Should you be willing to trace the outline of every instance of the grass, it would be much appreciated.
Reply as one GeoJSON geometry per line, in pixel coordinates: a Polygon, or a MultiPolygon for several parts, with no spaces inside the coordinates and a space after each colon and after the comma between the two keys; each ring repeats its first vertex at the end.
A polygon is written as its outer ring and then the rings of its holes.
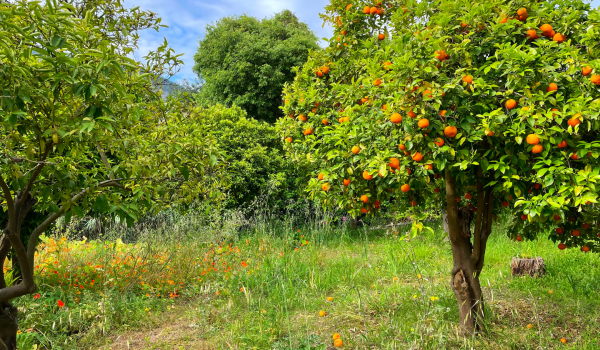
{"type": "Polygon", "coordinates": [[[598,256],[573,250],[560,251],[550,241],[515,242],[507,238],[505,226],[498,222],[491,238],[481,279],[487,303],[486,333],[469,337],[460,336],[456,327],[458,317],[456,301],[450,288],[451,250],[439,223],[431,222],[434,232],[412,237],[408,234],[410,226],[376,229],[365,227],[354,230],[328,225],[325,218],[298,228],[290,224],[254,225],[252,231],[217,239],[227,242],[201,241],[202,235],[189,234],[161,239],[155,230],[148,230],[148,240],[140,239],[136,245],[101,242],[47,241],[39,256],[40,299],[26,297],[16,301],[22,312],[19,349],[332,349],[332,334],[339,333],[346,349],[600,349],[600,297],[600,264],[598,256]],[[544,257],[547,273],[543,278],[511,277],[509,267],[511,258],[517,256],[544,257]],[[61,271],[56,275],[48,266],[57,267],[61,271]],[[59,299],[66,303],[65,308],[56,306],[59,299]]]}

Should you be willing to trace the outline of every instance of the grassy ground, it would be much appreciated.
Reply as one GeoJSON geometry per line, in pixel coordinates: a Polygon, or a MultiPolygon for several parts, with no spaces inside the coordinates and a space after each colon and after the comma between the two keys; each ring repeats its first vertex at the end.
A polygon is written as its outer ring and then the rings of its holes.
{"type": "Polygon", "coordinates": [[[24,298],[17,303],[25,313],[21,321],[20,348],[91,349],[333,349],[333,333],[339,333],[346,349],[600,349],[600,263],[598,256],[575,251],[560,251],[550,241],[516,242],[508,240],[503,225],[497,225],[490,240],[484,271],[481,278],[487,303],[486,332],[474,337],[463,337],[457,333],[457,305],[449,285],[451,258],[450,247],[438,223],[432,223],[435,233],[424,233],[414,238],[407,235],[408,227],[376,230],[348,230],[319,225],[298,229],[289,226],[259,228],[224,245],[197,242],[158,245],[162,251],[149,253],[145,245],[114,247],[107,244],[84,245],[63,241],[42,260],[65,269],[59,273],[72,279],[79,266],[100,266],[107,271],[89,270],[85,277],[83,293],[63,283],[45,269],[40,275],[42,292],[40,299],[24,298]],[[511,258],[517,256],[544,257],[548,273],[544,278],[511,277],[509,267],[511,258]],[[148,264],[135,270],[131,268],[140,256],[147,256],[148,264]],[[90,286],[90,274],[97,273],[94,286],[90,286]],[[59,298],[67,304],[62,308],[55,305],[59,298]]]}

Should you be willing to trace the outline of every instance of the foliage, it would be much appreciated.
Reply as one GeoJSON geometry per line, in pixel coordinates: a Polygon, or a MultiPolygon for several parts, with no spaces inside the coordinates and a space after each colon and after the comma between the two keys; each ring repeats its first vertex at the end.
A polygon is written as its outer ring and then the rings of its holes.
{"type": "Polygon", "coordinates": [[[277,131],[273,125],[247,117],[247,113],[237,106],[227,108],[219,105],[206,108],[195,108],[192,113],[201,117],[199,119],[211,137],[215,139],[217,149],[224,155],[223,172],[229,186],[227,203],[230,208],[238,208],[250,206],[260,196],[267,197],[267,201],[261,204],[271,207],[287,197],[294,196],[294,191],[299,187],[294,185],[295,176],[294,169],[285,158],[277,131]]]}
{"type": "Polygon", "coordinates": [[[123,9],[120,1],[103,2],[117,18],[109,25],[94,16],[102,12],[86,11],[80,16],[77,8],[68,3],[49,1],[43,5],[35,2],[20,1],[13,4],[0,4],[0,56],[3,61],[0,106],[0,136],[3,146],[0,154],[0,187],[2,191],[2,209],[8,213],[8,221],[0,246],[0,260],[4,260],[8,247],[13,247],[23,272],[23,283],[4,288],[4,279],[0,279],[0,302],[4,303],[11,299],[34,291],[33,270],[36,245],[40,234],[60,217],[82,216],[91,209],[117,217],[131,224],[140,214],[160,211],[176,203],[188,204],[197,199],[218,198],[221,185],[218,164],[219,154],[210,138],[203,134],[196,117],[188,115],[171,99],[163,100],[156,86],[182,62],[165,43],[146,57],[147,63],[143,64],[128,57],[138,38],[136,30],[140,25],[159,29],[161,22],[150,13],[123,9]],[[45,221],[33,230],[29,244],[25,247],[19,238],[21,225],[29,210],[50,213],[45,221]],[[110,34],[117,26],[119,33],[110,34]]]}
{"type": "Polygon", "coordinates": [[[194,70],[203,82],[200,100],[208,104],[219,103],[229,106],[236,104],[245,110],[249,116],[261,120],[273,122],[280,116],[281,92],[284,83],[292,81],[294,77],[291,67],[300,66],[306,62],[309,51],[318,49],[317,39],[304,23],[300,22],[294,14],[287,10],[267,19],[260,20],[246,15],[222,18],[215,24],[208,25],[204,38],[200,40],[198,51],[195,56],[194,70]]]}
{"type": "Polygon", "coordinates": [[[381,1],[377,6],[365,1],[332,0],[323,17],[335,26],[335,34],[326,50],[313,53],[296,78],[285,90],[285,118],[280,121],[287,147],[290,157],[311,169],[313,176],[308,185],[311,195],[325,205],[346,208],[356,215],[361,211],[375,213],[380,202],[386,202],[417,217],[425,204],[431,202],[437,207],[449,205],[456,199],[460,206],[481,209],[489,201],[497,214],[503,206],[510,206],[515,217],[515,229],[507,231],[513,239],[533,239],[538,234],[552,229],[551,240],[563,242],[559,247],[581,247],[585,251],[600,251],[597,215],[600,145],[596,136],[600,128],[600,75],[600,11],[581,1],[421,1],[381,1]],[[450,179],[456,182],[456,191],[450,191],[446,185],[450,179]],[[553,231],[558,225],[564,230],[562,234],[553,231]],[[411,187],[405,192],[400,189],[405,183],[411,187]],[[347,187],[343,185],[344,178],[351,182],[347,187]]]}

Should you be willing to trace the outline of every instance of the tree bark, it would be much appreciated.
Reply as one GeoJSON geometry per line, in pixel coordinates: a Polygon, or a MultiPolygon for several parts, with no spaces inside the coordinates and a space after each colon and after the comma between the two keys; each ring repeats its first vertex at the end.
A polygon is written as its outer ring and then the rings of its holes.
{"type": "Polygon", "coordinates": [[[11,303],[7,302],[1,305],[0,310],[0,350],[17,350],[17,345],[16,340],[18,328],[18,323],[17,316],[18,312],[16,307],[14,307],[11,303]]]}
{"type": "MultiPolygon", "coordinates": [[[[483,295],[479,279],[480,274],[483,264],[487,239],[491,231],[491,213],[493,206],[492,194],[490,188],[486,191],[479,180],[477,184],[478,198],[477,204],[479,207],[474,215],[470,208],[458,208],[455,179],[447,168],[445,173],[446,191],[446,215],[448,231],[453,255],[453,267],[451,275],[451,286],[457,300],[459,312],[459,325],[464,333],[473,333],[478,331],[484,318],[484,310],[483,295]],[[475,217],[475,230],[472,238],[471,231],[471,225],[475,217]]],[[[481,170],[478,177],[482,179],[481,170]]]]}

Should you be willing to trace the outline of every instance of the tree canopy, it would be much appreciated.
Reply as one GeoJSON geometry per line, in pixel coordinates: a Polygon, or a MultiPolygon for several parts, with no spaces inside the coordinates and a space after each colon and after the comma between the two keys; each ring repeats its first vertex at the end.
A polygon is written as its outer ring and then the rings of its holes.
{"type": "Polygon", "coordinates": [[[260,20],[246,15],[222,18],[217,23],[208,25],[204,37],[199,42],[199,48],[194,57],[195,62],[194,70],[203,82],[200,100],[209,103],[220,103],[228,106],[237,105],[244,109],[251,118],[272,122],[282,115],[280,110],[282,89],[285,83],[293,80],[294,76],[293,67],[301,66],[305,63],[310,50],[319,50],[315,34],[291,12],[287,10],[266,19],[260,20]]]}
{"type": "MultiPolygon", "coordinates": [[[[7,329],[5,322],[15,310],[9,300],[35,291],[33,272],[36,247],[40,234],[61,216],[83,215],[90,209],[116,216],[130,223],[146,212],[156,212],[177,203],[189,203],[195,199],[218,196],[220,183],[218,159],[220,155],[197,122],[199,115],[190,115],[173,100],[163,100],[157,87],[181,61],[165,43],[147,56],[147,63],[143,64],[128,57],[137,40],[137,30],[141,26],[158,29],[160,21],[151,14],[134,9],[125,11],[119,1],[102,2],[118,14],[113,22],[97,19],[99,8],[84,11],[70,3],[51,1],[44,3],[21,1],[12,4],[0,4],[0,91],[0,135],[2,147],[0,151],[0,202],[9,219],[0,241],[0,261],[4,261],[12,247],[20,265],[24,281],[8,286],[0,268],[0,328],[7,329]],[[27,246],[19,237],[26,215],[31,210],[50,213],[32,232],[27,246]]],[[[12,346],[13,337],[0,332],[0,345],[12,346]]]]}
{"type": "Polygon", "coordinates": [[[307,186],[311,196],[325,205],[346,208],[355,215],[376,213],[384,201],[419,220],[426,204],[446,209],[454,258],[452,281],[459,305],[462,324],[466,329],[474,330],[477,315],[482,316],[481,293],[478,278],[483,266],[487,239],[491,233],[493,217],[502,210],[511,211],[515,219],[510,234],[516,240],[531,239],[546,233],[560,248],[577,247],[585,251],[600,251],[597,202],[600,176],[599,152],[600,108],[600,12],[582,1],[454,1],[440,0],[413,2],[332,0],[323,17],[335,26],[335,35],[326,51],[314,52],[285,92],[285,119],[279,121],[289,156],[311,169],[313,174],[307,186]]]}

